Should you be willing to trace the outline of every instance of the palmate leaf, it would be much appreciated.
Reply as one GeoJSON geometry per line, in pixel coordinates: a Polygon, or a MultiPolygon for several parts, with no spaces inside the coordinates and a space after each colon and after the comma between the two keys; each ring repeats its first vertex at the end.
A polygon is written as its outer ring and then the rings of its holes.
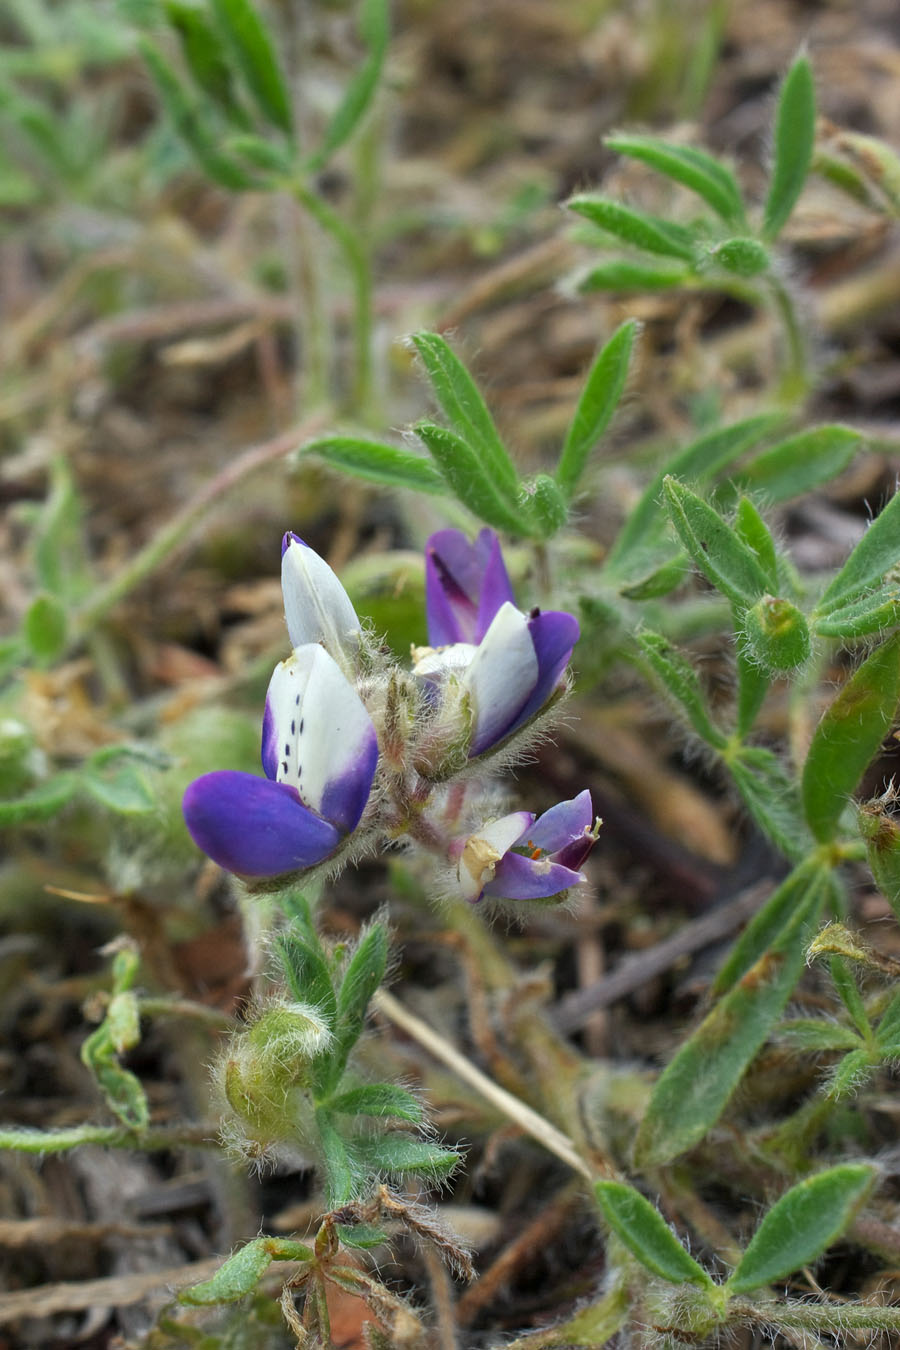
{"type": "Polygon", "coordinates": [[[870,525],[838,573],[828,585],[817,607],[816,614],[827,614],[857,598],[864,592],[882,585],[886,576],[900,561],[900,492],[897,492],[870,525]]]}
{"type": "Polygon", "coordinates": [[[626,259],[611,259],[595,265],[582,273],[577,280],[577,290],[582,293],[603,290],[642,293],[657,290],[664,290],[701,284],[691,269],[683,264],[661,262],[650,263],[626,259]]]}
{"type": "Polygon", "coordinates": [[[439,468],[448,486],[461,502],[478,518],[500,530],[504,530],[518,537],[531,533],[531,523],[498,492],[495,479],[486,468],[483,457],[462,437],[448,428],[427,422],[421,422],[415,425],[415,433],[425,444],[439,468]]]}
{"type": "Polygon", "coordinates": [[[511,507],[515,507],[519,492],[519,477],[502,441],[489,411],[473,378],[445,340],[438,333],[418,332],[408,339],[423,363],[435,396],[455,435],[469,447],[473,458],[481,463],[481,474],[492,486],[493,494],[511,507]]]}
{"type": "Polygon", "coordinates": [[[834,478],[846,468],[862,445],[864,438],[860,432],[842,425],[827,425],[808,429],[763,452],[734,473],[733,479],[741,488],[759,493],[766,504],[775,504],[790,500],[813,490],[834,478]]]}
{"type": "Polygon", "coordinates": [[[744,206],[739,186],[733,174],[722,162],[706,152],[692,147],[675,144],[652,136],[619,133],[604,138],[604,144],[615,152],[640,161],[696,193],[717,213],[726,224],[737,227],[742,224],[744,217],[744,206]]]}

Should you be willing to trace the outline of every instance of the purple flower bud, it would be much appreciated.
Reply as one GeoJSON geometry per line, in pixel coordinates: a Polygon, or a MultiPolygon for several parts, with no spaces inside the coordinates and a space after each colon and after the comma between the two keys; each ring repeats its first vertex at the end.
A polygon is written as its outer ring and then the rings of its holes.
{"type": "Polygon", "coordinates": [[[295,534],[288,532],[282,541],[282,585],[286,620],[292,648],[320,642],[339,662],[347,654],[355,653],[361,630],[360,621],[347,594],[337,576],[324,560],[295,534]]]}
{"type": "Polygon", "coordinates": [[[472,545],[460,531],[448,528],[431,535],[425,549],[426,607],[429,642],[434,647],[462,642],[479,644],[497,612],[505,602],[513,602],[514,597],[497,536],[492,530],[483,529],[472,545]]]}
{"type": "Polygon", "coordinates": [[[276,668],[270,682],[263,725],[262,758],[266,779],[238,771],[215,771],[192,782],[185,793],[183,809],[189,831],[199,847],[224,868],[245,876],[267,876],[308,867],[327,859],[358,823],[370,794],[378,758],[377,735],[365,706],[329,653],[316,643],[302,646],[276,668]]]}
{"type": "Polygon", "coordinates": [[[586,789],[575,798],[553,807],[537,820],[529,812],[517,812],[485,825],[465,841],[459,855],[458,876],[463,893],[474,904],[485,896],[517,900],[547,899],[586,881],[580,869],[596,841],[600,822],[594,819],[590,794],[586,789]]]}

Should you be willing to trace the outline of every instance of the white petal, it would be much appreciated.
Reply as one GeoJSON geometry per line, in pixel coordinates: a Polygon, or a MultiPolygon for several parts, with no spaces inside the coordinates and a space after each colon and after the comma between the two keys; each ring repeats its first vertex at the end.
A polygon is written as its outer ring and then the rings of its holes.
{"type": "Polygon", "coordinates": [[[475,718],[472,740],[473,752],[478,753],[498,740],[524,705],[537,683],[539,668],[526,616],[509,602],[505,602],[498,611],[462,678],[462,683],[472,696],[475,718]]]}
{"type": "Polygon", "coordinates": [[[528,829],[535,819],[531,812],[517,812],[487,823],[467,839],[459,859],[457,874],[461,890],[467,900],[474,902],[479,899],[483,890],[493,879],[496,867],[507,852],[528,829]]]}
{"type": "Polygon", "coordinates": [[[365,706],[332,657],[317,643],[300,647],[274,670],[268,693],[278,752],[276,779],[295,788],[306,806],[319,813],[329,783],[353,771],[363,746],[367,745],[374,733],[371,720],[365,706]]]}
{"type": "Polygon", "coordinates": [[[312,643],[321,642],[337,657],[347,648],[353,650],[361,627],[359,619],[347,594],[335,573],[316,552],[292,538],[282,557],[282,585],[287,626],[292,647],[297,648],[312,643]]]}
{"type": "Polygon", "coordinates": [[[459,673],[470,665],[477,648],[472,644],[458,643],[438,648],[422,647],[412,647],[413,675],[425,677],[441,677],[447,674],[459,673]]]}

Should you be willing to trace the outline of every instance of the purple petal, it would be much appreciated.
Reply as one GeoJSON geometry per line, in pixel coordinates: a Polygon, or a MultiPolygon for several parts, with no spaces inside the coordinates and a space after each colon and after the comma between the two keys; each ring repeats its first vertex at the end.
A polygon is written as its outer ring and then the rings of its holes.
{"type": "Polygon", "coordinates": [[[493,879],[485,888],[484,895],[514,900],[534,900],[548,898],[583,882],[585,878],[581,873],[551,862],[547,859],[535,860],[513,853],[507,853],[498,865],[493,879]]]}
{"type": "Polygon", "coordinates": [[[338,831],[303,805],[294,789],[247,773],[225,770],[206,774],[189,785],[183,798],[183,812],[188,829],[197,846],[226,870],[247,876],[270,876],[311,866],[329,856],[341,841],[338,831]]]}
{"type": "Polygon", "coordinates": [[[514,730],[535,715],[554,692],[562,677],[571,657],[572,650],[580,635],[579,623],[573,616],[565,612],[540,612],[529,618],[528,625],[538,663],[538,679],[529,697],[509,731],[514,730]]]}
{"type": "Polygon", "coordinates": [[[289,531],[284,534],[282,541],[281,552],[282,559],[289,548],[291,543],[294,542],[304,547],[308,547],[303,539],[293,531],[289,531]]]}
{"type": "Polygon", "coordinates": [[[430,536],[425,551],[426,581],[426,605],[429,641],[432,646],[448,645],[462,641],[479,643],[501,605],[514,599],[496,533],[484,528],[472,545],[459,530],[447,529],[430,536]]]}
{"type": "Polygon", "coordinates": [[[354,829],[358,823],[369,798],[379,755],[378,743],[374,727],[370,726],[354,745],[354,757],[338,775],[330,778],[323,792],[321,803],[322,814],[342,831],[348,833],[354,829]]]}
{"type": "Polygon", "coordinates": [[[279,755],[278,742],[278,735],[271,700],[267,693],[264,711],[261,742],[261,763],[267,778],[274,781],[277,777],[279,755]]]}
{"type": "Polygon", "coordinates": [[[476,548],[484,560],[477,619],[473,640],[477,643],[481,641],[495,616],[505,602],[514,603],[514,595],[502,554],[499,541],[493,531],[486,529],[481,531],[476,542],[476,548]]]}
{"type": "Polygon", "coordinates": [[[590,792],[586,789],[573,799],[559,803],[541,815],[528,834],[528,842],[549,854],[554,853],[575,839],[581,838],[586,830],[590,830],[594,822],[594,815],[590,792]]]}

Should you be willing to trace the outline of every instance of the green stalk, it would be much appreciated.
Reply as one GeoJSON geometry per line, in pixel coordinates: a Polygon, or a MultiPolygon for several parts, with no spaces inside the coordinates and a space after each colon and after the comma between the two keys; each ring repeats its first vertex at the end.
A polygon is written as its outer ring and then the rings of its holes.
{"type": "Polygon", "coordinates": [[[0,1149],[38,1155],[59,1153],[90,1144],[119,1148],[138,1148],[145,1151],[167,1150],[182,1147],[219,1147],[217,1121],[196,1124],[170,1127],[162,1126],[140,1131],[131,1130],[120,1126],[97,1126],[85,1125],[46,1132],[34,1129],[10,1129],[0,1131],[0,1149]]]}
{"type": "Polygon", "coordinates": [[[782,399],[789,403],[802,403],[810,389],[807,346],[794,303],[787,289],[774,274],[770,273],[767,278],[772,298],[783,327],[788,355],[788,366],[781,378],[779,387],[782,399]]]}
{"type": "Polygon", "coordinates": [[[326,233],[330,235],[342,253],[350,276],[354,298],[353,326],[354,372],[348,411],[365,420],[372,393],[371,333],[372,323],[372,282],[369,260],[365,249],[350,226],[303,182],[295,181],[292,186],[295,197],[326,233]]]}

